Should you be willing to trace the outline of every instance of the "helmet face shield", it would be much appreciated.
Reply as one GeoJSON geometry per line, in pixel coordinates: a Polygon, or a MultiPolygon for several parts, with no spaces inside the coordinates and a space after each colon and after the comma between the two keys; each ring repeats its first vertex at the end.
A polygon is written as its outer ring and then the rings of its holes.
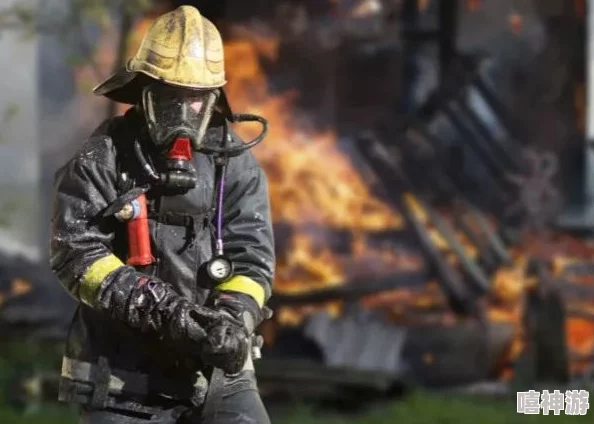
{"type": "Polygon", "coordinates": [[[190,139],[193,149],[198,150],[201,145],[213,112],[219,94],[218,90],[194,90],[158,83],[153,83],[144,88],[142,96],[142,105],[150,136],[156,145],[164,148],[168,146],[178,137],[186,137],[190,139]]]}

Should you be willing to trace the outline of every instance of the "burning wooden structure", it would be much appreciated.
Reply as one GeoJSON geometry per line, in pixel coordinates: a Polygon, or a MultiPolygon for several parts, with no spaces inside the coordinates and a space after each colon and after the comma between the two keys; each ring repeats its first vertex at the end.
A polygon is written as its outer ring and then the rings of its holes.
{"type": "MultiPolygon", "coordinates": [[[[586,277],[594,253],[589,245],[573,235],[550,229],[561,205],[555,178],[557,159],[554,154],[530,146],[490,76],[490,60],[455,59],[447,61],[439,88],[416,114],[397,120],[395,97],[402,92],[402,58],[384,48],[403,34],[386,23],[386,16],[367,2],[358,2],[364,12],[352,10],[341,22],[340,38],[330,30],[321,36],[303,8],[294,4],[281,11],[292,18],[275,30],[268,27],[227,27],[228,93],[234,108],[262,114],[271,121],[270,138],[255,152],[268,173],[277,238],[278,265],[274,298],[275,318],[263,328],[268,343],[261,369],[277,379],[291,370],[287,359],[298,360],[294,379],[321,379],[319,368],[305,369],[302,360],[333,367],[374,371],[431,385],[454,385],[489,379],[509,380],[521,358],[531,357],[533,378],[563,380],[591,370],[594,348],[594,297],[586,295],[594,288],[586,277]],[[367,24],[349,32],[349,19],[356,17],[367,24]]],[[[250,129],[237,129],[248,137],[250,129]]]]}

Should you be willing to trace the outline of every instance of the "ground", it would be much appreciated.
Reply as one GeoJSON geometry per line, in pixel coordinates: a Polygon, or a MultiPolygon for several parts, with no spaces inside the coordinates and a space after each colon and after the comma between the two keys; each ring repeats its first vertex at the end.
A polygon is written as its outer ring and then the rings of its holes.
{"type": "MultiPolygon", "coordinates": [[[[398,400],[386,401],[367,407],[365,411],[355,414],[339,413],[336,409],[323,411],[310,405],[297,402],[281,405],[276,405],[270,410],[274,424],[391,424],[395,423],[410,424],[473,424],[479,421],[483,424],[512,424],[537,423],[547,420],[557,424],[592,423],[594,415],[594,407],[591,408],[586,416],[528,416],[516,414],[515,399],[499,400],[445,395],[425,392],[417,392],[398,400]]],[[[15,391],[8,384],[17,371],[30,370],[31,364],[35,364],[34,369],[38,371],[59,365],[59,347],[35,343],[21,344],[3,344],[0,350],[0,384],[3,389],[0,395],[0,423],[15,424],[63,424],[76,423],[76,411],[70,408],[53,405],[33,406],[28,410],[18,412],[7,405],[7,400],[15,391]]]]}

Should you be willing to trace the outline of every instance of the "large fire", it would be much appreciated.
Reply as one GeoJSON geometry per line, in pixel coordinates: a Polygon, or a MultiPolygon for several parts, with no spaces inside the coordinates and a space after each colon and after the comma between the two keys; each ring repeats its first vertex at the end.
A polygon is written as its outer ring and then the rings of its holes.
{"type": "MultiPolygon", "coordinates": [[[[386,204],[372,194],[369,186],[346,155],[341,151],[334,131],[318,132],[306,129],[302,115],[298,116],[294,104],[298,93],[293,91],[272,95],[268,88],[268,80],[260,65],[261,58],[275,59],[278,47],[278,38],[264,37],[242,31],[242,38],[232,38],[225,46],[228,81],[226,91],[234,110],[259,114],[269,120],[270,130],[266,141],[254,151],[268,175],[273,218],[276,225],[287,224],[296,230],[285,243],[288,249],[278,259],[276,291],[301,291],[313,287],[339,284],[352,277],[352,273],[346,273],[347,262],[358,261],[363,263],[370,259],[366,251],[365,233],[402,228],[402,218],[386,204]],[[324,245],[315,234],[332,230],[352,232],[351,247],[352,256],[341,258],[324,245]]],[[[240,127],[236,129],[246,140],[258,135],[259,127],[240,127]]],[[[394,256],[385,251],[383,255],[376,255],[375,260],[388,259],[386,266],[394,264],[394,256]]]]}
{"type": "MultiPolygon", "coordinates": [[[[383,252],[369,246],[366,239],[367,233],[401,228],[405,225],[400,214],[372,194],[369,185],[341,149],[334,131],[318,132],[305,127],[294,105],[299,92],[271,93],[268,87],[268,79],[260,65],[260,59],[276,60],[279,40],[272,37],[263,37],[242,29],[240,35],[226,43],[226,67],[229,81],[226,90],[234,109],[262,115],[270,121],[269,137],[255,152],[269,178],[274,224],[288,223],[294,230],[279,257],[275,285],[276,292],[298,292],[317,287],[341,284],[353,277],[353,262],[360,270],[367,261],[380,261],[387,269],[405,271],[419,266],[419,258],[410,253],[395,253],[391,248],[383,252]],[[319,241],[315,234],[322,229],[349,230],[353,235],[350,256],[343,257],[319,241]]],[[[500,375],[505,378],[511,377],[510,365],[525,348],[525,336],[523,327],[524,297],[534,284],[525,275],[525,255],[518,251],[514,265],[500,268],[492,277],[493,288],[488,305],[488,316],[492,321],[511,323],[515,329],[515,335],[501,359],[500,375]]],[[[443,306],[446,302],[437,284],[429,282],[421,291],[393,290],[361,299],[365,306],[385,310],[393,320],[404,323],[411,312],[443,306]]],[[[342,303],[336,300],[323,305],[282,308],[277,312],[278,321],[286,325],[298,325],[304,316],[323,308],[332,314],[340,314],[342,303]]],[[[570,319],[568,323],[568,342],[571,350],[585,352],[594,342],[594,334],[589,323],[570,319]]],[[[446,253],[452,250],[437,230],[428,224],[431,239],[453,264],[458,264],[454,255],[446,253]]],[[[472,259],[477,257],[477,250],[463,235],[457,234],[467,253],[472,259]]],[[[420,221],[427,224],[428,219],[424,210],[410,197],[413,210],[420,221]]],[[[236,129],[246,139],[254,137],[260,130],[254,126],[236,129]]],[[[449,312],[438,314],[439,325],[455,322],[456,318],[449,312]]],[[[365,269],[366,276],[371,279],[374,271],[365,269]]],[[[572,372],[584,368],[572,363],[572,372]]]]}

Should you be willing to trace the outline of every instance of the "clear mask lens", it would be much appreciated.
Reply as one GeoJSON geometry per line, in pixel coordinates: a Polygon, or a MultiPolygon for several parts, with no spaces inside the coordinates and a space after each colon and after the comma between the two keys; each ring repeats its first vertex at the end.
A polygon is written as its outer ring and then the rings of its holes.
{"type": "Polygon", "coordinates": [[[159,82],[146,87],[143,92],[143,107],[150,135],[157,146],[167,146],[181,134],[191,139],[193,148],[197,150],[200,146],[211,118],[218,95],[218,90],[192,90],[166,85],[159,82]]]}

